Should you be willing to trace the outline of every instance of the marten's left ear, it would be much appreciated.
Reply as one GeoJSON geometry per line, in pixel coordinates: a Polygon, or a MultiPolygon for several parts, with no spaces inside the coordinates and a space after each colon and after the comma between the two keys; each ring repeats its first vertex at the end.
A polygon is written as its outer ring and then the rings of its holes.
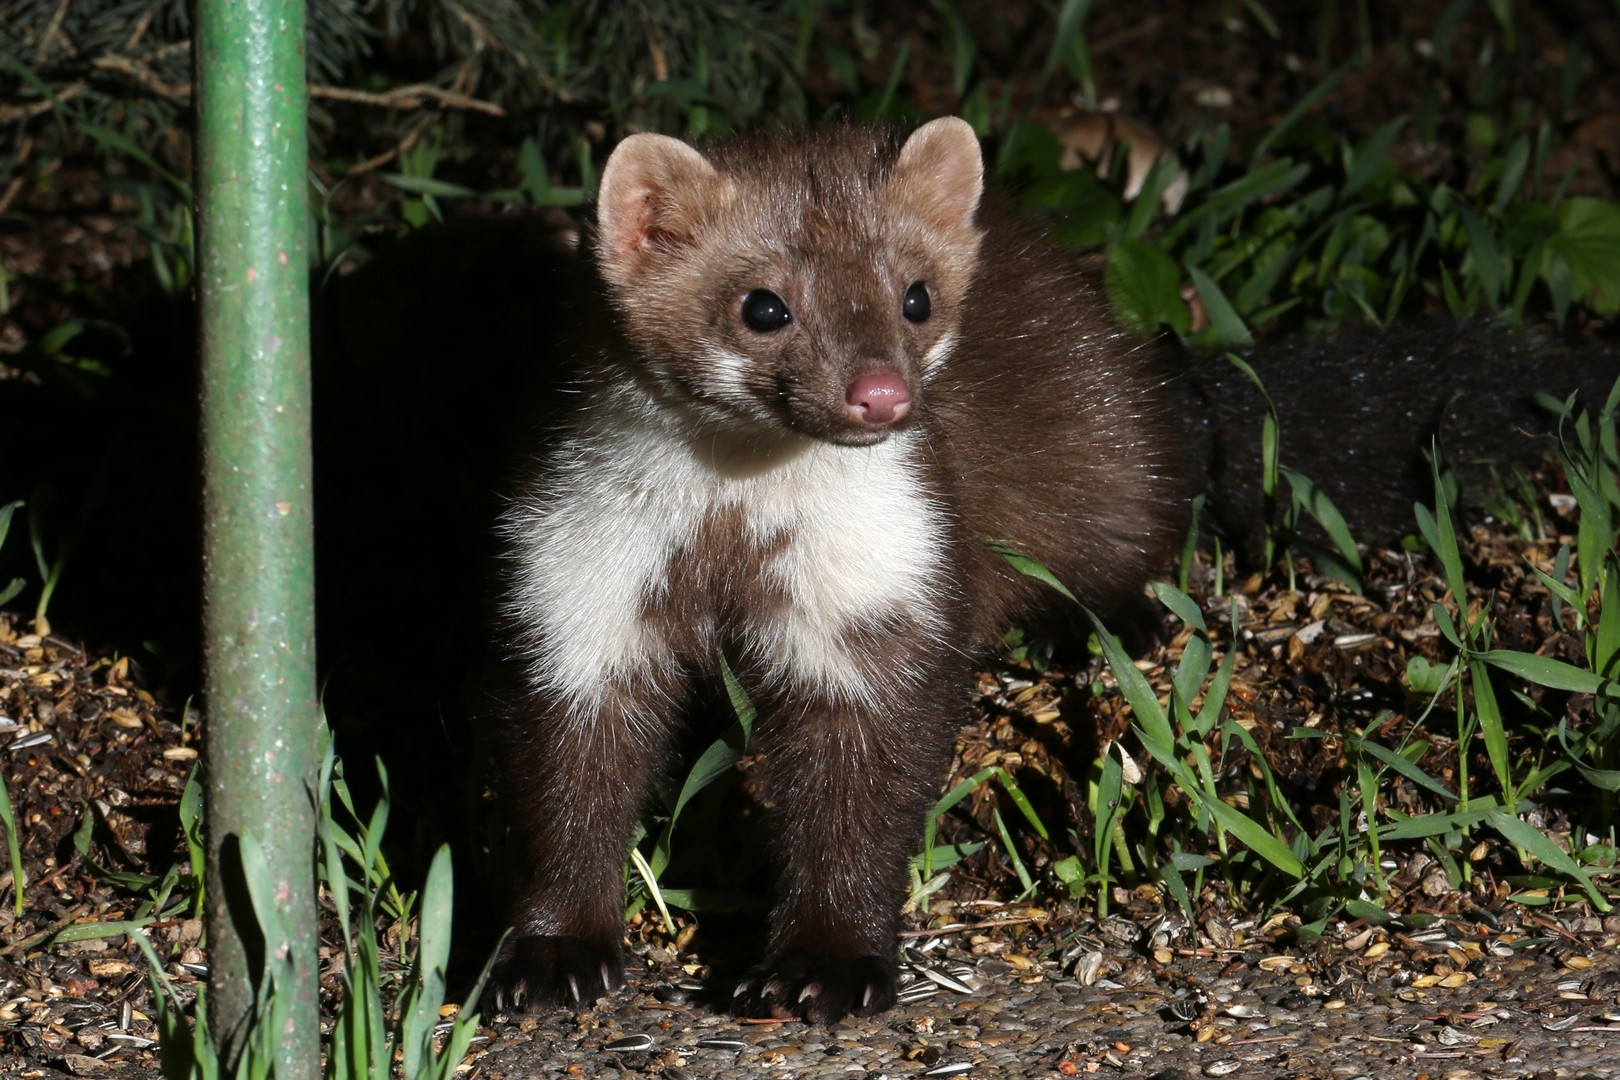
{"type": "Polygon", "coordinates": [[[722,199],[725,182],[698,150],[677,139],[655,134],[634,134],[623,140],[610,156],[602,176],[597,205],[597,244],[601,265],[609,278],[620,285],[634,276],[649,257],[689,244],[700,229],[705,212],[722,199]]]}
{"type": "Polygon", "coordinates": [[[903,144],[892,178],[895,189],[934,225],[945,228],[969,228],[983,188],[983,167],[981,150],[972,126],[958,117],[944,117],[930,122],[917,129],[903,144]]]}

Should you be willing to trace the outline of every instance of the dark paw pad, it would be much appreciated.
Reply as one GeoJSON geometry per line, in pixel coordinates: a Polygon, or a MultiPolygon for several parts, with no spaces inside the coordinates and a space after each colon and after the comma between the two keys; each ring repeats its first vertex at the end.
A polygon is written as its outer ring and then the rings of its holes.
{"type": "Polygon", "coordinates": [[[587,1005],[623,985],[623,960],[618,942],[600,943],[568,936],[524,936],[510,942],[494,966],[483,997],[497,1009],[535,1012],[554,1007],[587,1005]]]}
{"type": "Polygon", "coordinates": [[[897,990],[897,968],[893,959],[875,956],[848,958],[809,957],[789,955],[770,961],[753,970],[738,985],[734,994],[733,1012],[754,1017],[772,1016],[782,1018],[800,1016],[813,1023],[830,1024],[847,1015],[872,1016],[894,1007],[897,990]]]}

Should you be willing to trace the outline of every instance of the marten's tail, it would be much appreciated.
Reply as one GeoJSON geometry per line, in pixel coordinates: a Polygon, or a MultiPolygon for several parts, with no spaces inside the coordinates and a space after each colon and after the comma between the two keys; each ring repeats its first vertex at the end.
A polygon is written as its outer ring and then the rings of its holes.
{"type": "MultiPolygon", "coordinates": [[[[1467,490],[1488,483],[1491,468],[1539,463],[1554,445],[1557,416],[1536,401],[1539,393],[1561,399],[1578,390],[1577,408],[1597,413],[1620,374],[1620,350],[1602,341],[1567,345],[1544,335],[1473,322],[1342,329],[1319,341],[1267,344],[1244,353],[1278,410],[1282,464],[1304,474],[1329,495],[1360,542],[1390,543],[1415,530],[1413,501],[1432,502],[1432,479],[1426,453],[1435,441],[1467,490]]],[[[1261,491],[1264,400],[1247,375],[1218,356],[1188,363],[1188,414],[1197,417],[1207,449],[1210,500],[1217,524],[1246,556],[1256,556],[1265,525],[1261,491]]]]}

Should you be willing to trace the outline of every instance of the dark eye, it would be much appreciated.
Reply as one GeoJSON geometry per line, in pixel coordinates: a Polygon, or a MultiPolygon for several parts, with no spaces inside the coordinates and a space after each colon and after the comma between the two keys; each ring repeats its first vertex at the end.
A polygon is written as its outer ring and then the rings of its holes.
{"type": "Polygon", "coordinates": [[[763,289],[754,289],[745,296],[742,306],[742,317],[746,324],[754,330],[763,333],[773,332],[787,325],[793,318],[783,300],[773,292],[763,289]]]}
{"type": "Polygon", "coordinates": [[[919,281],[910,285],[903,298],[902,311],[905,318],[914,323],[922,323],[929,318],[931,311],[931,303],[928,291],[924,283],[919,281]]]}

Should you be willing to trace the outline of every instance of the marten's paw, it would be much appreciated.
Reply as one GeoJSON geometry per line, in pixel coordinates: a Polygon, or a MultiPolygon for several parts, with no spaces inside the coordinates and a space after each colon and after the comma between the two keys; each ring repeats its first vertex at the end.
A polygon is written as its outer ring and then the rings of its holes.
{"type": "Polygon", "coordinates": [[[881,1013],[895,1006],[898,981],[897,965],[892,957],[864,956],[850,959],[789,954],[757,967],[740,981],[733,994],[733,1011],[742,1016],[787,1018],[802,1017],[811,1023],[830,1024],[847,1015],[869,1016],[881,1013]]]}
{"type": "Polygon", "coordinates": [[[483,998],[497,1009],[536,1012],[559,1006],[580,1006],[589,1004],[623,985],[623,961],[619,942],[603,943],[567,936],[523,936],[510,942],[494,966],[483,998]]]}

